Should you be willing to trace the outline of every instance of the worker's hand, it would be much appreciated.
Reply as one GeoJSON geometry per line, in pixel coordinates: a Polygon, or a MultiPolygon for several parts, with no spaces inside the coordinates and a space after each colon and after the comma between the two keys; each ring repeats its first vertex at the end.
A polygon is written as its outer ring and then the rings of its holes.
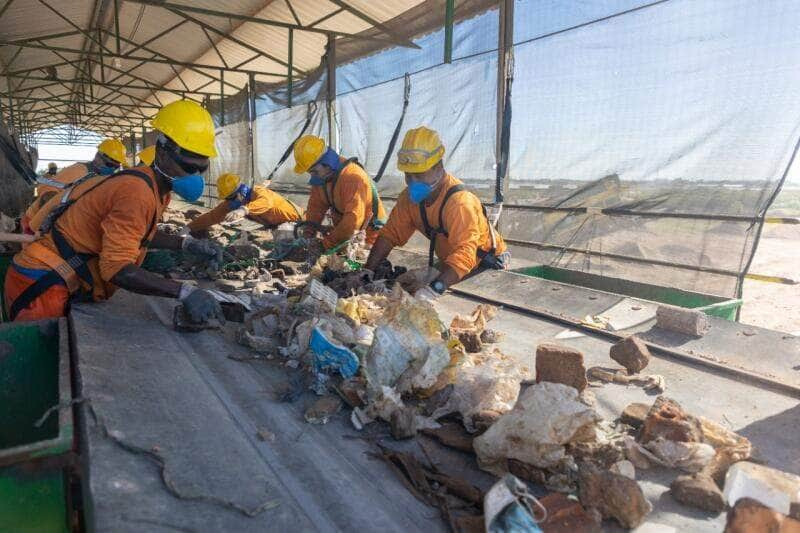
{"type": "Polygon", "coordinates": [[[308,239],[307,248],[307,264],[314,265],[321,256],[325,250],[324,246],[321,239],[316,238],[308,239]]]}
{"type": "Polygon", "coordinates": [[[183,226],[185,227],[181,228],[177,234],[179,236],[185,236],[190,235],[192,229],[188,226],[183,226]]]}
{"type": "Polygon", "coordinates": [[[221,306],[214,296],[208,291],[184,284],[181,288],[179,299],[183,305],[185,311],[191,322],[199,324],[204,323],[211,319],[216,318],[221,324],[225,324],[225,318],[221,306]]]}
{"type": "Polygon", "coordinates": [[[228,223],[232,223],[244,219],[248,215],[249,211],[246,207],[243,206],[231,211],[225,216],[224,221],[228,223]]]}
{"type": "Polygon", "coordinates": [[[414,293],[414,297],[419,300],[424,301],[430,303],[435,303],[440,295],[434,291],[431,287],[426,285],[420,288],[414,293]]]}
{"type": "Polygon", "coordinates": [[[218,268],[223,262],[223,248],[219,244],[207,239],[197,239],[187,234],[184,238],[181,248],[193,254],[205,257],[209,263],[215,263],[218,268]]]}

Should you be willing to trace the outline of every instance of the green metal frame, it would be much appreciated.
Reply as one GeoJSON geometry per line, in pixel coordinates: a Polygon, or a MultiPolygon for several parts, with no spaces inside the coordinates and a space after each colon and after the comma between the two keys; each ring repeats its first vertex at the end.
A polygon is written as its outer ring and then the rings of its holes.
{"type": "Polygon", "coordinates": [[[0,346],[10,351],[0,362],[0,377],[2,405],[0,409],[0,448],[0,476],[0,531],[69,531],[68,491],[65,470],[69,463],[74,444],[74,422],[70,403],[72,399],[68,331],[66,318],[23,323],[8,323],[0,325],[0,346]],[[55,406],[68,406],[56,409],[37,429],[36,424],[48,409],[55,406]]]}
{"type": "Polygon", "coordinates": [[[732,321],[736,320],[737,311],[743,304],[743,299],[729,299],[724,297],[649,284],[544,265],[515,269],[514,272],[524,275],[630,297],[671,305],[699,310],[709,315],[732,321]]]}

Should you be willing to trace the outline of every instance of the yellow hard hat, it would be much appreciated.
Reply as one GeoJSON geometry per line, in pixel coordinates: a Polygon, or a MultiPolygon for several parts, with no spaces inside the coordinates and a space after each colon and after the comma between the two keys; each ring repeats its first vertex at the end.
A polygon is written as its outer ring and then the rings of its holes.
{"type": "Polygon", "coordinates": [[[225,199],[235,192],[241,183],[241,179],[237,174],[227,173],[220,176],[217,180],[217,184],[218,198],[225,199]]]}
{"type": "Polygon", "coordinates": [[[113,139],[109,138],[102,141],[98,146],[97,151],[112,159],[121,165],[126,162],[126,149],[122,142],[117,139],[113,139]]]}
{"type": "Polygon", "coordinates": [[[322,138],[311,135],[305,135],[296,141],[293,152],[296,164],[294,168],[295,173],[300,174],[306,173],[324,154],[327,148],[325,141],[322,138]]]}
{"type": "Polygon", "coordinates": [[[151,122],[152,127],[169,137],[182,149],[211,158],[218,156],[215,147],[215,129],[211,115],[199,104],[190,100],[178,100],[161,108],[151,122]]]}
{"type": "Polygon", "coordinates": [[[142,162],[148,166],[152,164],[155,158],[155,144],[150,146],[146,147],[137,153],[137,158],[142,162]]]}
{"type": "Polygon", "coordinates": [[[397,168],[402,172],[415,173],[425,172],[442,160],[445,150],[437,132],[424,126],[407,131],[400,149],[397,154],[398,160],[397,168]]]}

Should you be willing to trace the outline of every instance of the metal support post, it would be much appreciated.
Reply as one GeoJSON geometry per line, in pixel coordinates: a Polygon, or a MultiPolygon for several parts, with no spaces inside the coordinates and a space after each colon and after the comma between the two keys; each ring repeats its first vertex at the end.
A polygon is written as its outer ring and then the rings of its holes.
{"type": "Polygon", "coordinates": [[[292,106],[293,88],[293,74],[292,70],[293,64],[293,32],[294,30],[290,28],[288,32],[288,59],[287,82],[287,87],[288,91],[287,102],[289,108],[293,107],[292,106]]]}
{"type": "Polygon", "coordinates": [[[248,138],[250,150],[250,182],[252,186],[256,180],[256,129],[254,123],[256,119],[255,99],[256,97],[256,87],[255,74],[251,73],[248,79],[248,138]]]}
{"type": "Polygon", "coordinates": [[[336,45],[335,36],[328,35],[327,49],[326,53],[327,83],[327,93],[326,101],[328,124],[328,143],[334,150],[339,151],[336,123],[337,121],[336,114],[336,45]]]}
{"type": "Polygon", "coordinates": [[[454,18],[455,6],[455,0],[446,0],[445,19],[445,23],[444,27],[445,31],[444,56],[444,63],[452,63],[453,33],[454,18]]]}
{"type": "Polygon", "coordinates": [[[496,134],[496,173],[495,204],[502,205],[508,186],[507,180],[510,142],[511,108],[511,89],[513,78],[513,34],[514,0],[501,0],[499,6],[500,28],[498,46],[497,109],[496,134]]]}
{"type": "Polygon", "coordinates": [[[220,69],[220,124],[225,127],[225,117],[224,96],[224,88],[225,84],[224,79],[224,69],[220,69]]]}

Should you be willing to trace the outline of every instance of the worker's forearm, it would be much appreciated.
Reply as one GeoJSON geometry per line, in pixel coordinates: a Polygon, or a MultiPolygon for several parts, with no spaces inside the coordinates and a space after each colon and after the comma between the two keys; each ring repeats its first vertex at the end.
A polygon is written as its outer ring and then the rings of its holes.
{"type": "Polygon", "coordinates": [[[154,236],[148,248],[155,248],[177,250],[182,249],[183,240],[183,236],[179,235],[173,235],[167,234],[161,231],[157,231],[154,236]]]}
{"type": "Polygon", "coordinates": [[[441,272],[437,279],[443,282],[446,288],[450,287],[459,281],[460,277],[458,273],[451,267],[447,265],[443,265],[441,272]]]}
{"type": "Polygon", "coordinates": [[[379,265],[386,259],[393,249],[392,243],[384,237],[378,237],[372,248],[365,265],[365,268],[374,272],[379,265]]]}
{"type": "Polygon", "coordinates": [[[129,264],[122,268],[110,281],[119,287],[135,293],[158,296],[175,298],[179,295],[181,287],[181,283],[167,279],[147,271],[133,264],[129,264]]]}

